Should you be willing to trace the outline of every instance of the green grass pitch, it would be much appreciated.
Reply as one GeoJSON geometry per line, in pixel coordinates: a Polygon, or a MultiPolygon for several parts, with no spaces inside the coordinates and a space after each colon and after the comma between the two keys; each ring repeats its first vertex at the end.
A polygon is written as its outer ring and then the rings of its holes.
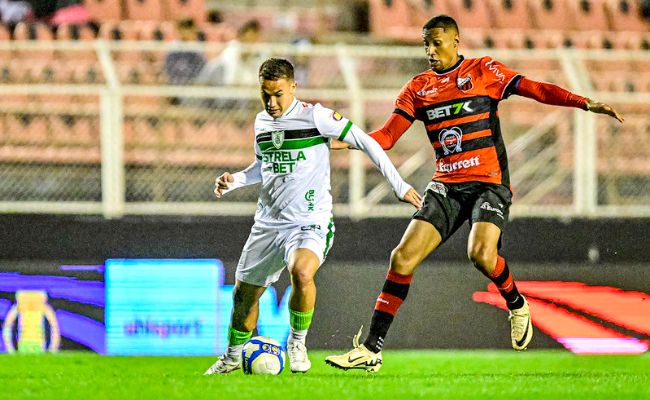
{"type": "Polygon", "coordinates": [[[215,361],[217,357],[111,357],[79,352],[39,355],[0,355],[0,399],[69,399],[80,400],[103,399],[120,400],[139,399],[304,399],[308,400],[369,399],[385,399],[398,400],[415,398],[444,399],[650,399],[650,354],[635,356],[578,356],[562,351],[529,351],[518,353],[511,351],[388,351],[384,355],[384,364],[380,372],[371,375],[362,371],[341,371],[325,365],[323,358],[332,352],[310,351],[313,367],[307,374],[291,374],[287,368],[280,376],[245,376],[241,371],[219,376],[202,376],[203,372],[215,361]]]}

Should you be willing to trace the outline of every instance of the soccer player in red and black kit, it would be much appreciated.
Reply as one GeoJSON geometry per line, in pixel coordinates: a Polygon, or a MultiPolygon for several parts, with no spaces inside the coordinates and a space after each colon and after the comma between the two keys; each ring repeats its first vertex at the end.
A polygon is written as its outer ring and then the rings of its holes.
{"type": "Polygon", "coordinates": [[[591,112],[607,114],[622,122],[623,118],[610,106],[575,94],[555,85],[528,79],[489,57],[467,59],[458,54],[459,30],[453,18],[439,14],[423,26],[424,45],[432,69],[413,77],[403,88],[396,101],[396,108],[384,126],[369,134],[386,149],[390,149],[415,120],[422,120],[436,155],[437,170],[427,188],[422,209],[416,212],[401,241],[391,254],[389,271],[382,291],[377,300],[368,336],[363,343],[359,343],[360,332],[354,339],[354,349],[344,355],[326,357],[327,364],[344,369],[364,369],[375,373],[381,366],[381,349],[388,330],[398,309],[406,298],[415,268],[423,259],[448,238],[468,219],[471,225],[468,243],[468,256],[476,268],[496,284],[510,311],[512,347],[516,350],[524,350],[531,340],[533,330],[527,301],[518,291],[505,260],[498,255],[501,235],[507,221],[512,197],[506,150],[501,133],[497,107],[499,102],[514,94],[530,98],[545,104],[580,108],[591,112]]]}

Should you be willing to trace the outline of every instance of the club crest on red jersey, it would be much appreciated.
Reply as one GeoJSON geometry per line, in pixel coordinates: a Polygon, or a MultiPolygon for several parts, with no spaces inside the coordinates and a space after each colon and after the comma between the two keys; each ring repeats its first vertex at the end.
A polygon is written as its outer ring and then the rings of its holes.
{"type": "Polygon", "coordinates": [[[444,150],[444,156],[452,153],[458,153],[462,151],[461,147],[462,141],[462,131],[457,127],[453,127],[449,129],[445,129],[441,131],[439,137],[439,141],[444,150]]]}
{"type": "Polygon", "coordinates": [[[473,89],[473,85],[471,76],[468,76],[464,78],[458,78],[457,81],[457,86],[459,90],[463,91],[467,91],[473,89]]]}

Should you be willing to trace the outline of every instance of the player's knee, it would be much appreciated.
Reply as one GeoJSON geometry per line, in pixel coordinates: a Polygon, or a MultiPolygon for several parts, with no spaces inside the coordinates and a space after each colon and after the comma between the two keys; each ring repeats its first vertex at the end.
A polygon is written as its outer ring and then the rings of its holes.
{"type": "Polygon", "coordinates": [[[312,284],[313,284],[313,274],[309,271],[302,269],[294,269],[290,271],[292,285],[297,289],[301,289],[306,288],[312,284]]]}
{"type": "Polygon", "coordinates": [[[496,262],[497,253],[497,249],[487,246],[482,243],[477,243],[468,249],[468,257],[473,264],[474,264],[476,268],[483,270],[496,262]]]}
{"type": "Polygon", "coordinates": [[[401,247],[397,247],[391,252],[390,265],[391,270],[397,273],[406,275],[411,274],[417,265],[415,258],[401,247]]]}

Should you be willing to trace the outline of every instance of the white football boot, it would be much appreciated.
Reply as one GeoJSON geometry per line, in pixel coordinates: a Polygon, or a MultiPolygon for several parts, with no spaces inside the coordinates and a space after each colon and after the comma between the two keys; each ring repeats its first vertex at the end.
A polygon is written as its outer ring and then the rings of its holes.
{"type": "Polygon", "coordinates": [[[336,356],[330,356],[326,357],[325,362],[329,365],[343,370],[356,369],[363,369],[367,372],[378,372],[382,364],[382,356],[381,352],[375,353],[366,348],[364,344],[359,344],[359,339],[361,336],[363,325],[356,336],[354,336],[353,341],[354,349],[344,355],[336,356]]]}
{"type": "Polygon", "coordinates": [[[533,327],[531,321],[529,306],[527,300],[522,296],[524,299],[524,304],[521,308],[510,311],[509,318],[511,326],[511,340],[513,348],[518,351],[525,350],[532,339],[533,333],[533,327]]]}
{"type": "Polygon", "coordinates": [[[222,374],[227,374],[241,368],[241,360],[236,360],[226,357],[226,355],[222,355],[203,375],[222,374]]]}
{"type": "Polygon", "coordinates": [[[311,367],[311,363],[308,357],[307,350],[305,344],[299,341],[295,341],[287,345],[287,355],[289,359],[290,368],[293,373],[301,372],[302,373],[306,373],[311,367]]]}

